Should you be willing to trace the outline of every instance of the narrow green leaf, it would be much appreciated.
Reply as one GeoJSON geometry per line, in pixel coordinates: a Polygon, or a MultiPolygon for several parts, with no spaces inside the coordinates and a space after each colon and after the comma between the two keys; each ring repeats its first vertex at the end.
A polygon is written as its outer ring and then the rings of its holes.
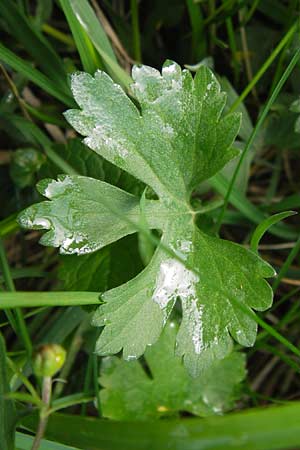
{"type": "Polygon", "coordinates": [[[130,76],[122,69],[117,60],[111,45],[101,24],[87,0],[69,0],[69,2],[77,19],[88,35],[101,57],[107,70],[113,78],[123,86],[127,88],[132,81],[130,76]]]}
{"type": "Polygon", "coordinates": [[[36,69],[32,67],[32,65],[18,56],[7,48],[0,42],[0,60],[11,67],[13,69],[23,75],[42,89],[46,92],[66,105],[70,106],[74,105],[71,96],[60,88],[56,83],[47,77],[42,73],[36,69]]]}
{"type": "MultiPolygon", "coordinates": [[[[16,435],[16,450],[31,450],[34,440],[34,436],[30,436],[30,435],[19,432],[17,432],[16,435]]],[[[39,450],[80,450],[79,448],[62,444],[58,442],[50,441],[45,439],[41,439],[39,450]]]]}
{"type": "MultiPolygon", "coordinates": [[[[259,224],[266,219],[266,215],[261,211],[254,205],[234,186],[229,198],[229,202],[245,216],[250,222],[254,223],[259,224]]],[[[289,240],[290,239],[296,239],[298,236],[298,232],[290,227],[284,224],[276,224],[268,231],[273,235],[289,240]]],[[[230,181],[226,179],[223,175],[219,173],[210,179],[209,182],[214,189],[222,195],[225,196],[227,191],[229,187],[230,181]]]]}
{"type": "MultiPolygon", "coordinates": [[[[71,415],[55,414],[50,417],[46,433],[47,438],[55,439],[68,445],[74,445],[92,450],[118,450],[122,447],[122,450],[159,450],[167,448],[173,449],[198,450],[209,450],[213,449],[224,450],[238,449],[243,450],[271,450],[287,448],[297,448],[300,444],[300,402],[292,402],[288,405],[249,410],[220,417],[212,417],[198,420],[186,418],[178,420],[165,420],[156,422],[154,427],[153,422],[120,422],[101,420],[90,417],[83,417],[71,415]]],[[[22,421],[33,430],[36,426],[36,419],[29,417],[22,421]]]]}
{"type": "Polygon", "coordinates": [[[108,248],[87,255],[83,255],[79,258],[75,255],[62,256],[60,260],[59,277],[63,282],[64,288],[67,291],[71,290],[78,291],[91,291],[102,292],[107,289],[109,272],[110,272],[110,253],[108,248]]]}
{"type": "MultiPolygon", "coordinates": [[[[217,226],[217,232],[222,224],[222,219],[225,211],[227,207],[230,196],[237,177],[240,169],[247,154],[253,143],[255,138],[263,123],[272,105],[279,94],[283,86],[286,82],[294,68],[298,62],[300,57],[300,47],[293,56],[271,95],[266,103],[258,120],[244,148],[229,184],[228,190],[227,190],[222,209],[218,219],[217,226]]],[[[290,37],[294,34],[298,26],[297,22],[290,30],[291,34],[290,37]]],[[[231,109],[234,109],[234,105],[233,105],[231,109]]]]}
{"type": "Polygon", "coordinates": [[[287,258],[281,268],[276,279],[275,280],[273,286],[273,290],[275,293],[282,279],[286,274],[294,259],[295,259],[299,252],[300,248],[300,236],[299,236],[294,246],[291,250],[287,258]]]}
{"type": "MultiPolygon", "coordinates": [[[[57,181],[46,179],[40,182],[38,186],[40,193],[52,201],[44,202],[29,207],[20,215],[19,222],[24,228],[45,229],[51,230],[42,236],[40,242],[44,245],[59,247],[62,254],[72,254],[76,253],[81,255],[95,251],[121,238],[138,230],[140,211],[139,203],[136,197],[102,181],[80,176],[59,176],[57,181]],[[72,207],[73,215],[67,214],[72,207]],[[61,214],[66,211],[65,217],[61,214]]],[[[147,201],[145,212],[151,228],[158,228],[162,220],[168,216],[167,210],[156,201],[147,201]]]]}
{"type": "Polygon", "coordinates": [[[93,292],[78,292],[74,291],[66,292],[68,291],[40,292],[23,292],[20,291],[16,292],[0,292],[0,309],[10,309],[20,307],[58,306],[68,306],[91,305],[100,303],[99,297],[99,293],[93,292]]]}
{"type": "Polygon", "coordinates": [[[261,239],[265,233],[269,228],[278,222],[284,219],[293,215],[298,214],[294,211],[287,211],[276,214],[275,214],[267,218],[257,226],[252,236],[250,244],[252,251],[257,252],[258,250],[258,246],[261,239]]]}
{"type": "Polygon", "coordinates": [[[0,332],[0,436],[1,450],[14,450],[14,446],[15,424],[16,418],[14,405],[12,400],[8,399],[4,396],[9,393],[9,385],[7,375],[5,346],[3,338],[0,332]]]}
{"type": "Polygon", "coordinates": [[[35,63],[39,66],[50,79],[58,85],[56,86],[67,95],[69,94],[69,90],[67,82],[67,75],[62,61],[56,52],[40,31],[36,29],[32,22],[26,17],[12,0],[7,0],[4,2],[0,2],[0,15],[6,23],[7,29],[11,33],[33,58],[35,63]]]}
{"type": "Polygon", "coordinates": [[[290,40],[297,31],[299,26],[298,20],[296,21],[284,35],[283,37],[276,47],[252,79],[248,84],[242,93],[238,98],[233,104],[230,111],[234,111],[237,106],[243,101],[252,90],[253,88],[260,79],[271,65],[276,58],[285,47],[290,40]]]}
{"type": "Polygon", "coordinates": [[[74,38],[77,49],[79,53],[83,68],[87,72],[92,74],[98,69],[103,67],[100,60],[96,53],[92,43],[86,32],[83,28],[75,14],[72,8],[70,0],[60,0],[60,3],[65,15],[71,30],[72,34],[74,38]]]}

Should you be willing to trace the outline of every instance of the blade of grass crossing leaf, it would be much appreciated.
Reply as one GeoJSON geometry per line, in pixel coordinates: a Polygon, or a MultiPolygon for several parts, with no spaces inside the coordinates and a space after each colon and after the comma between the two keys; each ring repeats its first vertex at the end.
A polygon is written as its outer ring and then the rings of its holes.
{"type": "Polygon", "coordinates": [[[228,205],[230,195],[232,190],[238,174],[244,160],[250,148],[267,115],[271,107],[281,90],[295,66],[299,60],[300,56],[300,48],[294,55],[285,71],[282,76],[268,101],[266,103],[259,118],[255,127],[252,132],[248,141],[241,155],[229,185],[224,201],[224,204],[220,214],[217,222],[216,231],[218,232],[221,226],[224,213],[228,205]]]}
{"type": "Polygon", "coordinates": [[[261,239],[267,230],[272,226],[278,222],[297,213],[293,211],[288,211],[280,213],[271,216],[266,219],[257,226],[252,236],[250,244],[250,248],[255,252],[258,252],[258,249],[259,243],[261,239]]]}
{"type": "Polygon", "coordinates": [[[145,266],[150,262],[154,252],[155,247],[153,244],[153,240],[149,239],[149,235],[152,235],[151,231],[149,227],[145,213],[146,190],[145,188],[140,201],[140,209],[141,213],[140,220],[140,224],[141,228],[145,230],[145,233],[140,232],[138,238],[139,251],[143,262],[144,262],[145,266]]]}
{"type": "Polygon", "coordinates": [[[287,339],[283,336],[273,327],[264,321],[262,318],[255,314],[250,310],[242,303],[240,302],[235,301],[237,300],[231,298],[232,302],[245,314],[246,314],[251,318],[256,321],[258,325],[259,325],[265,330],[275,339],[282,344],[289,350],[297,356],[300,357],[300,349],[299,349],[287,339]]]}
{"type": "MultiPolygon", "coordinates": [[[[32,352],[32,346],[31,339],[28,332],[21,309],[17,308],[15,311],[16,319],[15,325],[17,326],[16,331],[20,337],[26,350],[29,357],[31,356],[32,352]]],[[[15,292],[15,288],[13,280],[11,276],[9,265],[6,256],[5,250],[1,238],[0,239],[0,261],[3,274],[7,290],[11,292],[15,292]]]]}
{"type": "MultiPolygon", "coordinates": [[[[276,325],[276,328],[279,329],[284,326],[290,323],[291,317],[292,319],[296,312],[298,316],[298,312],[300,305],[299,303],[295,303],[292,307],[288,309],[287,313],[282,317],[276,325]]],[[[280,306],[280,305],[299,292],[300,288],[300,287],[296,287],[298,288],[292,290],[287,294],[286,295],[281,297],[281,299],[277,302],[276,302],[274,306],[271,310],[272,312],[280,306]]],[[[262,346],[261,342],[265,341],[270,337],[269,333],[265,330],[258,334],[256,342],[256,346],[262,346]]],[[[254,352],[256,350],[251,350],[250,354],[254,352]]]]}
{"type": "Polygon", "coordinates": [[[132,81],[130,76],[124,71],[119,64],[109,41],[103,29],[103,28],[93,10],[87,0],[69,0],[71,6],[76,17],[93,43],[100,55],[104,63],[107,70],[114,79],[120,83],[123,87],[128,88],[132,81]]]}
{"type": "Polygon", "coordinates": [[[32,65],[16,55],[2,44],[0,42],[0,60],[9,66],[14,70],[25,76],[29,80],[38,86],[46,92],[66,105],[70,106],[74,106],[74,101],[72,97],[70,92],[67,93],[59,88],[55,82],[51,80],[38,70],[32,67],[32,65]]]}
{"type": "Polygon", "coordinates": [[[98,55],[96,53],[92,43],[86,33],[73,11],[71,5],[70,0],[60,0],[60,3],[69,25],[82,63],[83,69],[87,72],[92,74],[98,69],[103,67],[98,55]]]}

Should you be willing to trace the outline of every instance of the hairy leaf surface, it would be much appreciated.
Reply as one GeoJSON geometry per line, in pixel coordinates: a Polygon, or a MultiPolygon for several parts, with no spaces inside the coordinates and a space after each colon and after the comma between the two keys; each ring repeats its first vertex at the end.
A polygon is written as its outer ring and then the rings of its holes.
{"type": "Polygon", "coordinates": [[[89,253],[141,229],[141,222],[147,222],[149,229],[161,230],[161,241],[148,266],[129,282],[106,292],[103,296],[103,305],[96,311],[93,322],[97,326],[105,326],[97,344],[97,353],[108,356],[123,350],[124,359],[138,357],[157,340],[177,300],[181,300],[183,318],[177,337],[177,354],[183,355],[187,367],[194,376],[209,366],[217,358],[222,359],[232,350],[232,337],[242,345],[254,345],[257,323],[246,311],[251,309],[264,310],[272,303],[272,290],[263,278],[275,275],[273,269],[253,253],[236,244],[206,235],[195,226],[195,214],[189,202],[192,191],[202,182],[218,172],[237,154],[232,145],[240,125],[240,116],[235,114],[222,115],[226,97],[213,73],[206,67],[200,67],[194,79],[188,71],[182,71],[176,63],[167,61],[161,72],[146,66],[134,67],[132,91],[139,103],[139,107],[105,73],[98,71],[93,77],[85,73],[74,73],[72,80],[72,91],[80,109],[67,111],[66,118],[78,132],[85,136],[84,143],[109,161],[151,187],[157,195],[157,200],[143,200],[143,208],[139,198],[101,181],[79,176],[60,177],[58,181],[46,180],[41,183],[39,189],[50,200],[30,207],[21,215],[20,222],[24,227],[50,230],[42,237],[42,244],[60,247],[61,253],[89,253]],[[247,308],[239,309],[237,303],[242,303],[247,308]]]}

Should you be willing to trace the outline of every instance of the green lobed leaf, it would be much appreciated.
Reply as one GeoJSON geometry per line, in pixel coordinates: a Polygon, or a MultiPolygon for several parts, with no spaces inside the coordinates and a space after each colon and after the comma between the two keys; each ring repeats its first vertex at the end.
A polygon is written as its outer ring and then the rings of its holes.
{"type": "MultiPolygon", "coordinates": [[[[49,229],[50,231],[43,235],[40,242],[44,245],[59,247],[62,254],[83,254],[95,251],[121,238],[138,230],[139,208],[138,198],[107,183],[89,177],[60,175],[57,181],[46,179],[38,183],[38,191],[52,201],[44,202],[31,206],[22,213],[19,220],[20,224],[28,228],[39,229],[49,229]]],[[[156,228],[159,224],[159,219],[164,219],[165,209],[156,201],[147,201],[146,212],[152,227],[156,228]]]]}
{"type": "Polygon", "coordinates": [[[101,181],[75,176],[59,177],[58,181],[45,180],[38,189],[51,200],[31,207],[21,215],[20,222],[25,228],[50,229],[42,238],[42,244],[60,247],[61,253],[85,253],[94,251],[124,236],[141,230],[141,216],[149,228],[162,231],[161,240],[148,266],[139,274],[128,282],[102,295],[104,304],[95,312],[93,324],[105,327],[97,343],[96,352],[106,356],[123,350],[124,359],[142,356],[146,348],[157,340],[178,298],[181,300],[183,318],[177,337],[177,355],[183,355],[188,370],[195,376],[209,367],[215,359],[223,359],[232,349],[232,338],[242,345],[249,346],[254,344],[257,327],[255,320],[235,305],[242,302],[246,309],[266,310],[272,303],[272,290],[263,278],[274,276],[274,270],[253,253],[236,244],[206,235],[195,225],[195,214],[189,202],[192,191],[203,181],[218,173],[238,152],[231,147],[240,127],[240,116],[236,114],[221,115],[227,98],[211,70],[202,65],[193,79],[187,70],[182,71],[176,63],[167,60],[161,72],[147,66],[133,67],[134,84],[130,87],[140,105],[140,110],[105,73],[98,71],[94,77],[84,73],[75,73],[72,78],[72,92],[81,110],[68,110],[65,116],[78,132],[85,136],[84,143],[106,159],[151,187],[158,196],[158,200],[144,200],[142,212],[139,198],[101,181]]]}
{"type": "Polygon", "coordinates": [[[107,248],[91,254],[83,255],[80,258],[76,255],[70,255],[61,257],[59,271],[59,278],[63,281],[64,289],[74,291],[103,291],[107,289],[109,271],[110,267],[110,254],[108,248],[107,248]]]}
{"type": "Polygon", "coordinates": [[[148,375],[142,364],[137,361],[125,361],[116,357],[107,357],[102,360],[100,383],[103,388],[100,392],[102,410],[104,417],[116,420],[138,420],[155,419],[176,414],[180,411],[190,412],[195,415],[204,416],[223,413],[233,407],[237,391],[237,386],[245,376],[245,359],[243,354],[234,352],[222,360],[217,360],[212,363],[211,367],[200,376],[192,378],[182,364],[181,359],[173,354],[178,327],[175,322],[169,322],[158,342],[146,350],[145,358],[150,374],[148,375]]]}

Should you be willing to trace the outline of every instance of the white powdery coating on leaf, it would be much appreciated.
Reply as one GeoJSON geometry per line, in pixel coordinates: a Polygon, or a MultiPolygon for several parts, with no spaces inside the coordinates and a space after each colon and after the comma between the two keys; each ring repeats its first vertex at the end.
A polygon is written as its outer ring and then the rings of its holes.
{"type": "Polygon", "coordinates": [[[190,329],[192,340],[196,354],[200,354],[204,347],[203,342],[203,327],[202,323],[203,309],[203,305],[197,305],[197,300],[193,298],[189,305],[188,309],[190,324],[190,329]]]}
{"type": "Polygon", "coordinates": [[[40,226],[44,229],[50,229],[51,227],[51,223],[48,219],[42,218],[35,218],[33,222],[32,223],[33,226],[40,226]]]}
{"type": "Polygon", "coordinates": [[[180,240],[182,241],[177,241],[176,244],[179,251],[185,254],[188,254],[192,252],[192,241],[186,240],[180,240]]]}
{"type": "Polygon", "coordinates": [[[54,180],[50,182],[45,190],[44,189],[43,195],[50,199],[59,195],[63,194],[68,187],[74,186],[74,184],[71,178],[67,176],[60,180],[54,180]]]}
{"type": "Polygon", "coordinates": [[[61,252],[65,254],[76,254],[81,255],[92,252],[95,249],[88,240],[88,236],[78,233],[74,233],[71,235],[66,236],[68,237],[64,237],[60,244],[61,246],[61,252]]]}
{"type": "Polygon", "coordinates": [[[126,361],[132,361],[137,360],[137,356],[133,355],[127,355],[125,358],[126,361]]]}
{"type": "Polygon", "coordinates": [[[196,285],[199,281],[199,277],[190,270],[185,267],[181,262],[173,258],[171,258],[164,261],[160,264],[160,270],[156,281],[156,285],[152,299],[159,305],[161,309],[165,309],[170,301],[174,300],[178,295],[183,300],[192,299],[196,299],[196,285]]]}
{"type": "Polygon", "coordinates": [[[171,125],[167,124],[163,126],[163,132],[166,133],[169,137],[173,137],[175,133],[174,134],[174,129],[171,125]]]}
{"type": "Polygon", "coordinates": [[[97,150],[100,146],[100,145],[104,145],[110,149],[118,156],[124,159],[129,156],[129,152],[126,147],[126,141],[121,139],[120,138],[119,134],[116,134],[110,129],[108,127],[101,124],[98,124],[93,130],[92,134],[84,139],[84,143],[93,150],[97,150]]]}
{"type": "Polygon", "coordinates": [[[163,75],[167,74],[168,76],[172,75],[170,76],[178,75],[178,68],[177,64],[173,62],[173,63],[163,67],[162,71],[163,75]]]}

